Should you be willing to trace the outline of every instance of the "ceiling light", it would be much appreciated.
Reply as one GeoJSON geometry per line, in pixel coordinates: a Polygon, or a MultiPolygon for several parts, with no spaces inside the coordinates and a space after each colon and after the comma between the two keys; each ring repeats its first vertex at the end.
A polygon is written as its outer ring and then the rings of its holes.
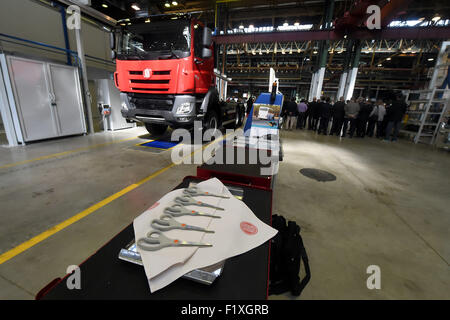
{"type": "Polygon", "coordinates": [[[170,3],[168,2],[166,2],[165,5],[165,7],[169,8],[170,7],[170,3]]]}
{"type": "Polygon", "coordinates": [[[125,26],[126,24],[125,23],[121,23],[120,25],[125,26]]]}
{"type": "Polygon", "coordinates": [[[385,60],[390,61],[392,59],[389,57],[385,60]]]}
{"type": "Polygon", "coordinates": [[[244,29],[244,25],[242,23],[240,26],[239,24],[239,29],[244,29]]]}
{"type": "Polygon", "coordinates": [[[433,58],[429,58],[428,61],[433,61],[435,59],[433,58]]]}
{"type": "Polygon", "coordinates": [[[289,25],[287,21],[283,23],[283,26],[286,27],[289,25]]]}
{"type": "Polygon", "coordinates": [[[150,19],[146,19],[145,22],[146,23],[150,23],[150,19]]]}
{"type": "Polygon", "coordinates": [[[177,1],[172,1],[172,5],[175,6],[179,5],[178,4],[177,1]]]}
{"type": "Polygon", "coordinates": [[[254,25],[250,24],[249,27],[249,29],[253,29],[254,27],[254,25]]]}
{"type": "Polygon", "coordinates": [[[135,10],[136,11],[137,11],[141,10],[139,6],[137,4],[133,4],[132,6],[131,4],[131,8],[135,10]]]}
{"type": "Polygon", "coordinates": [[[432,18],[432,21],[436,22],[442,18],[440,16],[436,16],[432,18]]]}
{"type": "Polygon", "coordinates": [[[102,4],[103,9],[104,8],[108,8],[108,5],[106,4],[102,4]]]}
{"type": "Polygon", "coordinates": [[[382,65],[383,64],[378,64],[378,67],[381,67],[382,65]]]}
{"type": "Polygon", "coordinates": [[[317,54],[318,53],[315,49],[313,52],[313,54],[317,54]]]}
{"type": "Polygon", "coordinates": [[[294,24],[294,26],[299,26],[300,24],[297,20],[294,24]]]}

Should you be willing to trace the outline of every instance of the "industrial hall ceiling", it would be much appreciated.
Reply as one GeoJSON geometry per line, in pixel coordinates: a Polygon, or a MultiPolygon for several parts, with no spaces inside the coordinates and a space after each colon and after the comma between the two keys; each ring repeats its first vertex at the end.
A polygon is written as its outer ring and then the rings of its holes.
{"type": "Polygon", "coordinates": [[[318,68],[321,58],[325,61],[326,70],[323,88],[324,93],[332,95],[337,89],[340,75],[348,62],[349,54],[348,49],[358,32],[367,29],[364,24],[368,15],[360,9],[376,3],[381,9],[382,21],[382,32],[373,37],[369,32],[357,39],[361,51],[358,64],[358,74],[355,87],[357,93],[371,98],[386,90],[421,88],[428,80],[431,69],[434,65],[442,40],[450,37],[450,1],[444,0],[431,1],[415,0],[345,0],[267,1],[251,0],[244,1],[232,0],[205,1],[90,0],[92,8],[117,21],[129,18],[166,14],[190,13],[206,23],[215,33],[216,42],[220,44],[216,47],[219,67],[231,78],[230,88],[234,93],[263,91],[267,87],[270,68],[274,68],[280,81],[280,88],[289,94],[295,92],[303,96],[308,92],[312,74],[318,68]],[[430,30],[428,34],[420,36],[420,31],[430,30]],[[325,41],[322,34],[326,31],[330,31],[325,41]],[[326,49],[326,55],[321,54],[326,49]]]}

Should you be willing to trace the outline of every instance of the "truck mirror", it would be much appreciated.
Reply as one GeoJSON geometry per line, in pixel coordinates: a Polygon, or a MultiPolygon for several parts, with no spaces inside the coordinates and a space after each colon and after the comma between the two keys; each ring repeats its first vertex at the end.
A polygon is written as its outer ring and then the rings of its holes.
{"type": "Polygon", "coordinates": [[[203,33],[203,41],[202,45],[206,47],[210,47],[212,43],[212,30],[209,28],[205,27],[203,33]]]}
{"type": "Polygon", "coordinates": [[[202,51],[202,57],[203,59],[207,59],[212,57],[212,50],[208,48],[203,48],[202,51]]]}
{"type": "Polygon", "coordinates": [[[109,32],[110,42],[110,49],[113,50],[116,48],[116,42],[115,33],[111,32],[110,34],[109,32]]]}

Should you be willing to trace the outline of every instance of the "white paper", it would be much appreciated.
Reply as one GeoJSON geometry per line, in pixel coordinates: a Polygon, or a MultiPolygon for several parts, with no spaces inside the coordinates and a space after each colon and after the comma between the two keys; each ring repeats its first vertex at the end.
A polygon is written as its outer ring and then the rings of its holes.
{"type": "MultiPolygon", "coordinates": [[[[213,244],[213,247],[207,248],[198,248],[184,263],[174,264],[169,268],[163,272],[159,272],[157,276],[149,276],[147,270],[153,267],[146,268],[146,272],[150,287],[152,293],[166,286],[190,271],[217,263],[226,259],[246,252],[264,243],[273,237],[277,231],[261,221],[254,214],[243,202],[235,198],[224,186],[218,179],[214,178],[200,183],[197,185],[201,190],[210,191],[223,189],[225,194],[230,196],[230,199],[221,199],[220,204],[226,211],[216,211],[223,218],[219,219],[211,219],[209,225],[208,229],[214,230],[215,234],[209,234],[201,233],[203,236],[201,241],[213,244]],[[242,231],[245,230],[250,233],[242,231]]],[[[152,261],[144,261],[144,265],[148,262],[151,266],[152,261]]],[[[186,248],[175,248],[178,250],[186,250],[186,248]]],[[[184,235],[188,231],[182,231],[184,235]]]]}
{"type": "MultiPolygon", "coordinates": [[[[176,264],[181,264],[185,262],[194,254],[198,247],[169,247],[161,249],[157,251],[146,251],[136,247],[141,256],[147,277],[152,278],[176,264]]],[[[178,196],[183,196],[183,189],[178,189],[167,194],[146,211],[135,219],[133,223],[136,241],[141,238],[146,237],[147,233],[153,230],[150,223],[154,219],[159,219],[165,208],[175,204],[174,199],[178,196]]],[[[201,241],[205,233],[203,232],[174,229],[174,230],[165,231],[164,235],[169,238],[196,242],[201,241]]],[[[209,217],[193,216],[182,216],[178,217],[172,217],[179,222],[208,229],[211,220],[223,220],[209,217]]],[[[222,207],[221,202],[228,200],[215,197],[207,196],[201,196],[194,199],[216,206],[222,207]]],[[[221,211],[212,208],[196,206],[187,206],[186,208],[205,213],[217,215],[221,215],[221,211]]],[[[212,193],[222,194],[227,189],[222,185],[215,184],[207,188],[212,193]]]]}

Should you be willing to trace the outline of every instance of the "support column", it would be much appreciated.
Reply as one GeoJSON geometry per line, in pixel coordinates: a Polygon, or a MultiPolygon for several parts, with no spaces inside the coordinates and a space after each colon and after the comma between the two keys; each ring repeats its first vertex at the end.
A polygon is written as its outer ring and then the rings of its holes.
{"type": "Polygon", "coordinates": [[[336,101],[339,101],[340,97],[344,96],[345,91],[345,87],[348,74],[348,71],[346,70],[341,74],[338,88],[336,97],[336,101]]]}
{"type": "MultiPolygon", "coordinates": [[[[315,97],[320,98],[322,90],[324,77],[325,73],[325,69],[327,61],[329,42],[328,40],[320,42],[319,51],[320,56],[316,65],[316,70],[313,76],[313,81],[311,82],[310,93],[310,101],[315,97]]],[[[326,0],[326,3],[324,11],[324,19],[321,26],[321,30],[326,30],[331,28],[331,22],[333,17],[334,7],[334,0],[326,0]]]]}
{"type": "Polygon", "coordinates": [[[361,49],[361,44],[359,40],[354,42],[352,53],[352,59],[351,68],[348,74],[345,87],[344,96],[345,100],[349,100],[353,96],[354,88],[358,71],[361,49]]]}
{"type": "Polygon", "coordinates": [[[75,28],[76,43],[77,45],[78,58],[81,66],[81,70],[82,74],[81,75],[83,88],[84,92],[85,102],[89,128],[89,133],[93,134],[94,132],[91,104],[91,98],[88,85],[86,66],[84,51],[84,48],[82,43],[81,30],[81,25],[80,28],[75,28]]]}

